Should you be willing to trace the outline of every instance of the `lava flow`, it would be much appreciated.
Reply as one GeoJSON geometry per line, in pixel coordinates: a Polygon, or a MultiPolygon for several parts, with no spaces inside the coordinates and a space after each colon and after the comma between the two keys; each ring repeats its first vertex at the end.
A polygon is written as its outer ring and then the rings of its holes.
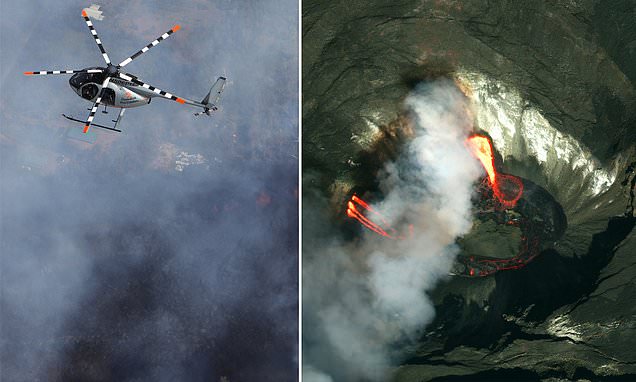
{"type": "Polygon", "coordinates": [[[347,204],[347,216],[356,220],[364,226],[374,232],[382,236],[393,239],[404,239],[404,236],[396,234],[396,232],[389,224],[386,218],[367,203],[354,194],[347,204]],[[359,206],[364,211],[365,211],[377,221],[381,222],[386,228],[384,228],[370,219],[360,211],[359,206]]]}
{"type": "Polygon", "coordinates": [[[480,161],[488,176],[488,180],[494,195],[504,208],[513,208],[522,195],[523,191],[523,184],[519,178],[511,175],[498,173],[494,165],[494,157],[491,143],[488,137],[480,135],[473,135],[467,139],[466,143],[475,157],[480,161]]]}

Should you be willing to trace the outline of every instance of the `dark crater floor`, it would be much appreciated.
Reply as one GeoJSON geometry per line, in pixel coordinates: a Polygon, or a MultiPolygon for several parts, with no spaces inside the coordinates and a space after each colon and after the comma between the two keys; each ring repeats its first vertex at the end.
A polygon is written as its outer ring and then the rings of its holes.
{"type": "Polygon", "coordinates": [[[500,271],[517,270],[527,265],[539,255],[541,251],[550,248],[563,234],[567,227],[567,218],[562,208],[550,193],[528,179],[516,178],[523,186],[520,199],[513,205],[503,205],[493,194],[492,187],[485,180],[480,183],[475,201],[474,223],[471,232],[459,239],[461,252],[457,259],[452,272],[456,275],[474,277],[485,277],[500,271]]]}

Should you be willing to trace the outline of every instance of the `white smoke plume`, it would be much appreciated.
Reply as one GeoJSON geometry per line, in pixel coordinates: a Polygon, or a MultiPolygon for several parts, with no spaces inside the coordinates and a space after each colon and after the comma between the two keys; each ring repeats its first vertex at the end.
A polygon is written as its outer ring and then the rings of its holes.
{"type": "MultiPolygon", "coordinates": [[[[381,212],[399,232],[408,232],[411,226],[413,234],[404,240],[386,239],[366,230],[360,241],[354,243],[333,239],[338,235],[321,233],[308,219],[304,219],[303,344],[306,382],[334,381],[367,381],[386,380],[388,372],[399,356],[392,350],[415,340],[434,316],[434,307],[427,294],[439,280],[447,276],[457,253],[456,239],[469,231],[472,225],[471,202],[475,182],[482,174],[480,165],[468,151],[464,143],[472,128],[472,121],[464,96],[451,81],[444,80],[420,85],[404,102],[415,128],[415,135],[402,155],[394,162],[387,164],[379,179],[384,200],[373,207],[381,212]],[[330,245],[319,245],[330,236],[330,245]]],[[[324,208],[309,195],[303,205],[305,210],[324,208]]]]}

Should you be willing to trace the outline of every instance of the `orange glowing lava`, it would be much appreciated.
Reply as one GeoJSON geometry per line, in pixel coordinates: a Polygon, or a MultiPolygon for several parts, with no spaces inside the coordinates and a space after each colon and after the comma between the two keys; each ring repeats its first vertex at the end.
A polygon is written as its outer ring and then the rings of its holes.
{"type": "Polygon", "coordinates": [[[487,173],[489,182],[495,196],[504,208],[510,208],[514,207],[521,196],[523,192],[523,184],[519,178],[511,175],[498,173],[495,168],[494,163],[494,157],[491,143],[488,137],[480,135],[473,135],[467,139],[466,143],[475,157],[479,160],[487,173]]]}
{"type": "MultiPolygon", "coordinates": [[[[347,209],[346,213],[348,217],[355,219],[368,229],[382,236],[392,239],[404,239],[404,235],[398,235],[395,230],[390,225],[385,217],[356,195],[353,195],[347,204],[347,209]],[[381,223],[381,225],[375,222],[381,223]]],[[[412,237],[412,226],[409,226],[409,232],[412,237]]]]}
{"type": "Polygon", "coordinates": [[[384,221],[383,216],[377,212],[366,203],[355,195],[354,194],[349,202],[348,201],[347,216],[348,216],[357,220],[363,225],[367,228],[382,236],[390,238],[393,237],[389,234],[377,224],[372,221],[363,214],[358,208],[358,206],[372,214],[377,215],[380,219],[384,221]]]}
{"type": "Polygon", "coordinates": [[[473,135],[467,139],[467,143],[471,151],[480,162],[486,171],[488,175],[489,181],[491,185],[495,184],[496,180],[496,173],[494,165],[494,157],[492,151],[492,147],[488,138],[484,136],[477,135],[473,135]]]}

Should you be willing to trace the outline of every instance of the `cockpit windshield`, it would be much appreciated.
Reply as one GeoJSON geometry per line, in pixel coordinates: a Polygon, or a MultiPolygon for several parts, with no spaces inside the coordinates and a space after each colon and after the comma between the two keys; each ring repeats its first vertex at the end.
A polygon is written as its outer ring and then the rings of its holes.
{"type": "MultiPolygon", "coordinates": [[[[78,90],[83,84],[88,83],[96,83],[101,85],[104,81],[105,77],[104,73],[77,73],[72,76],[69,80],[70,86],[78,90]]],[[[86,69],[104,69],[97,67],[92,67],[86,69]]]]}

